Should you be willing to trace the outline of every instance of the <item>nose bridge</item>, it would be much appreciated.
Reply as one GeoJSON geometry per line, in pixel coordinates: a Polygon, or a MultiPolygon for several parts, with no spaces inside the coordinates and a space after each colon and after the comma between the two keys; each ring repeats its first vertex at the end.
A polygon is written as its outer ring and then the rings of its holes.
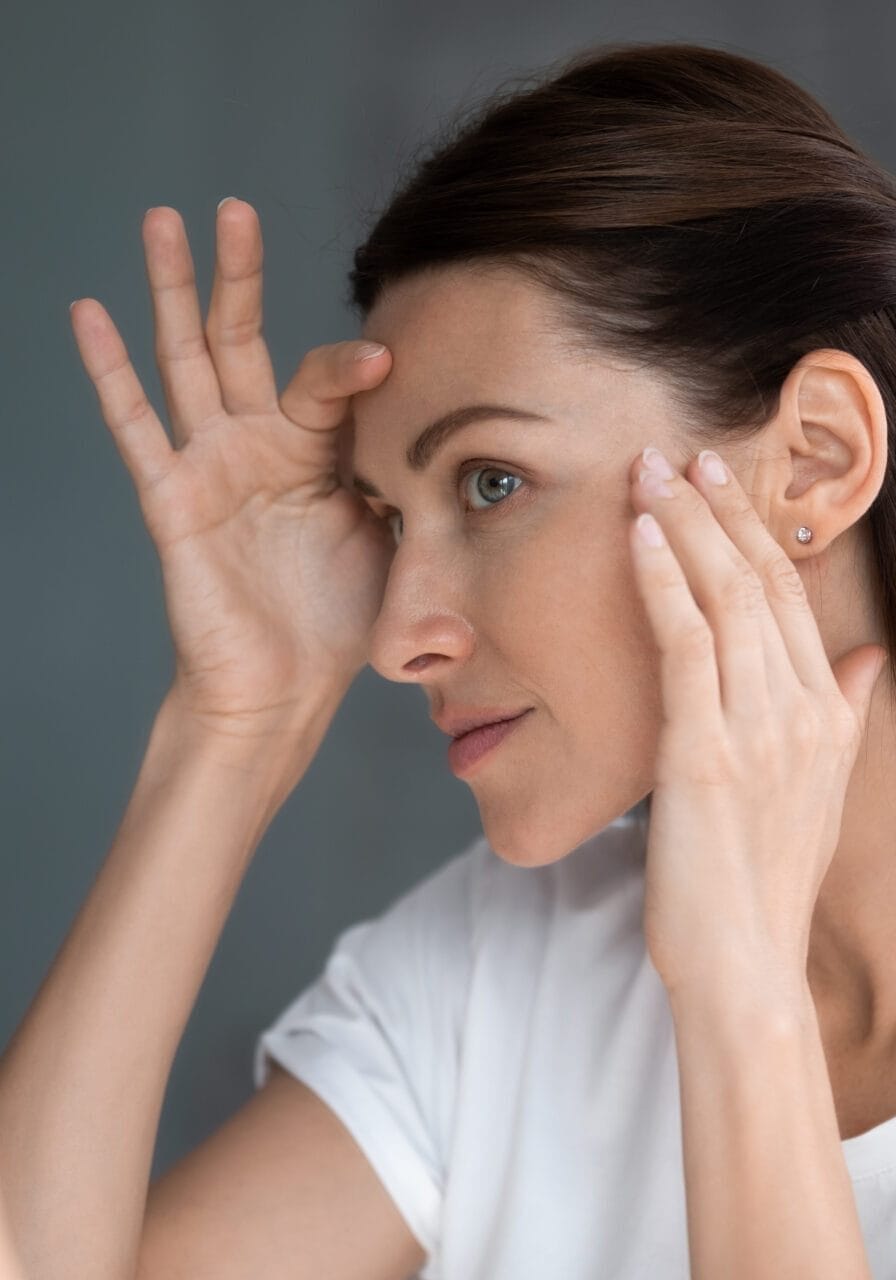
{"type": "Polygon", "coordinates": [[[462,573],[458,558],[450,553],[447,538],[436,535],[417,534],[413,539],[404,537],[398,545],[390,567],[377,624],[384,620],[388,625],[408,626],[420,624],[437,614],[455,615],[460,604],[459,596],[462,591],[462,573]]]}
{"type": "Polygon", "coordinates": [[[473,647],[473,628],[464,614],[464,581],[460,563],[447,552],[447,540],[421,535],[412,540],[405,537],[398,545],[389,570],[379,614],[370,633],[369,664],[387,678],[394,680],[413,680],[430,664],[418,662],[425,655],[435,661],[439,657],[460,658],[473,647]]]}

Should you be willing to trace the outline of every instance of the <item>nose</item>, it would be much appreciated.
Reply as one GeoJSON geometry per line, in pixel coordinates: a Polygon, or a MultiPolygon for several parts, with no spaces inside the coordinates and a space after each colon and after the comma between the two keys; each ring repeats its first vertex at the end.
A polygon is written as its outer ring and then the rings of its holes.
{"type": "Polygon", "coordinates": [[[431,540],[420,539],[414,545],[406,535],[397,548],[391,563],[379,613],[369,635],[368,662],[383,677],[395,682],[427,683],[449,671],[451,665],[466,661],[474,651],[476,633],[461,608],[464,589],[456,563],[451,568],[431,540]]]}

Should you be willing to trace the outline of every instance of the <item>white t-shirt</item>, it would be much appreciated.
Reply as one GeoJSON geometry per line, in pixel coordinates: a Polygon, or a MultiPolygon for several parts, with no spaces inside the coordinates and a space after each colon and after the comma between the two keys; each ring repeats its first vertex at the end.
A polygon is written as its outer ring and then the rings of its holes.
{"type": "MultiPolygon", "coordinates": [[[[256,1089],[268,1079],[268,1054],[322,1097],[350,1131],[428,1256],[417,1280],[690,1280],[677,1055],[667,994],[646,950],[642,923],[647,815],[640,805],[557,862],[530,869],[501,861],[481,836],[376,917],[339,934],[322,974],[259,1036],[253,1068],[256,1089]]],[[[896,1280],[896,1123],[896,1118],[842,1143],[874,1280],[896,1280]]]]}

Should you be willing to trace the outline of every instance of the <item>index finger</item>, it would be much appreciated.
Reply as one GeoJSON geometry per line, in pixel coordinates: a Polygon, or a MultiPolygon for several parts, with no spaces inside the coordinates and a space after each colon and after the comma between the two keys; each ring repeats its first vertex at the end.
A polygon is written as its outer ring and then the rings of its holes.
{"type": "MultiPolygon", "coordinates": [[[[766,659],[771,691],[775,700],[783,700],[795,676],[807,688],[827,695],[839,690],[804,584],[794,561],[765,524],[731,467],[722,461],[722,479],[713,483],[699,461],[711,451],[704,450],[688,465],[686,477],[703,497],[714,520],[713,527],[727,537],[762,584],[767,612],[762,613],[767,623],[766,659]]],[[[794,550],[803,544],[795,542],[794,550]]]]}

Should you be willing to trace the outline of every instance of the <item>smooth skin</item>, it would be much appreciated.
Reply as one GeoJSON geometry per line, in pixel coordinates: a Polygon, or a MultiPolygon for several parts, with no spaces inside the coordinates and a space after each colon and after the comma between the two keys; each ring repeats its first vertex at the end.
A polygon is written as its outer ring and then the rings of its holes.
{"type": "MultiPolygon", "coordinates": [[[[848,574],[826,555],[839,518],[863,516],[881,487],[887,451],[884,405],[869,372],[845,352],[813,351],[788,377],[774,421],[741,455],[726,487],[713,489],[681,435],[680,407],[650,404],[656,374],[590,364],[577,378],[541,321],[548,304],[522,282],[476,270],[398,284],[367,329],[390,343],[396,376],[354,405],[361,471],[396,515],[401,537],[374,635],[373,656],[383,674],[417,679],[442,706],[477,700],[468,691],[476,678],[494,705],[535,707],[515,734],[471,776],[492,848],[518,865],[545,865],[575,845],[574,826],[607,804],[606,822],[621,811],[613,769],[635,778],[642,763],[628,751],[650,701],[637,698],[638,659],[649,657],[660,705],[651,750],[652,798],[645,887],[645,933],[652,960],[670,994],[679,1052],[689,1238],[693,1279],[870,1276],[807,970],[812,921],[821,885],[836,854],[852,779],[883,815],[887,792],[867,789],[882,761],[853,766],[868,741],[872,695],[884,658],[869,593],[853,618],[857,541],[845,537],[838,550],[853,557],[848,574]],[[512,404],[549,419],[534,426],[491,415],[445,447],[430,475],[402,476],[396,451],[383,464],[382,435],[399,416],[396,398],[428,400],[418,418],[434,417],[429,386],[415,384],[417,348],[432,343],[431,314],[473,401],[508,402],[500,378],[513,366],[512,404]],[[616,516],[605,480],[628,462],[635,510],[655,513],[668,545],[648,550],[616,516]],[[626,456],[632,435],[645,424],[671,457],[665,494],[644,485],[626,456]],[[794,557],[817,572],[817,607],[830,593],[838,625],[853,627],[852,642],[829,653],[794,557]],[[631,622],[631,605],[644,607],[650,626],[636,629],[635,645],[610,642],[631,622]],[[575,662],[574,643],[591,637],[601,666],[575,662]],[[514,481],[510,496],[478,491],[478,477],[514,481]],[[822,539],[807,551],[792,535],[805,523],[822,539]],[[606,583],[617,568],[628,582],[616,591],[606,583]],[[770,494],[769,507],[756,511],[756,492],[770,494]],[[564,750],[579,731],[583,750],[564,750]]],[[[894,1113],[891,1086],[859,1098],[874,1124],[894,1113]]],[[[889,940],[884,952],[873,958],[893,999],[889,940]]],[[[881,699],[876,726],[892,734],[892,703],[881,699]]],[[[889,939],[890,905],[869,923],[889,939]]],[[[831,611],[818,607],[829,640],[831,611]]]]}
{"type": "Polygon", "coordinates": [[[820,887],[836,849],[846,788],[866,731],[872,693],[888,657],[877,645],[861,644],[830,665],[798,571],[765,528],[734,475],[711,450],[700,457],[720,467],[718,484],[700,464],[681,477],[659,450],[647,450],[648,462],[639,472],[634,501],[647,513],[634,532],[651,520],[660,545],[650,548],[641,535],[631,539],[635,576],[661,656],[663,713],[646,855],[644,930],[650,958],[670,994],[687,996],[728,965],[741,967],[740,982],[749,986],[763,970],[799,995],[805,980],[811,919],[820,887]]]}
{"type": "Polygon", "coordinates": [[[860,645],[830,665],[799,575],[768,532],[733,475],[710,450],[685,479],[655,450],[646,450],[635,499],[648,513],[636,525],[632,546],[636,576],[661,656],[664,713],[646,849],[644,927],[648,952],[669,994],[678,1054],[692,1280],[816,1277],[870,1276],[852,1184],[840,1144],[832,1094],[806,971],[812,911],[836,845],[846,788],[867,724],[871,695],[888,655],[875,645],[860,645]],[[636,531],[652,525],[657,545],[649,547],[636,531]]]}
{"type": "MultiPolygon", "coordinates": [[[[419,685],[435,713],[459,704],[536,708],[516,731],[467,778],[493,851],[518,866],[539,866],[555,861],[653,791],[664,715],[660,651],[635,575],[630,543],[633,520],[646,507],[636,491],[641,449],[652,444],[703,494],[683,407],[659,371],[579,349],[560,327],[552,297],[504,267],[464,264],[422,273],[391,286],[369,315],[362,334],[387,344],[394,363],[388,379],[353,399],[354,468],[384,495],[366,501],[392,528],[398,544],[370,641],[371,665],[386,679],[419,685]],[[451,408],[481,402],[513,405],[549,418],[543,425],[496,419],[469,426],[450,440],[424,473],[410,471],[403,453],[423,425],[451,408]]],[[[817,350],[798,360],[782,385],[777,410],[750,441],[716,445],[765,530],[798,575],[831,665],[858,646],[884,643],[883,621],[874,602],[866,514],[881,489],[887,464],[887,422],[880,392],[864,365],[844,351],[817,350]],[[794,536],[802,524],[814,531],[804,546],[794,536]]],[[[839,837],[811,917],[808,974],[835,1076],[841,1124],[848,1134],[895,1101],[896,1010],[891,924],[896,912],[892,833],[896,822],[896,713],[887,677],[880,677],[845,795],[839,837]]],[[[701,585],[703,536],[699,531],[681,543],[682,567],[699,604],[714,608],[701,585]]]]}
{"type": "Polygon", "coordinates": [[[26,1280],[13,1239],[4,1204],[0,1197],[0,1280],[26,1280]]]}
{"type": "Polygon", "coordinates": [[[242,201],[229,201],[218,210],[216,269],[208,320],[203,330],[186,230],[175,209],[154,208],[144,218],[143,237],[156,324],[156,347],[175,445],[144,394],[114,323],[96,299],[83,299],[72,306],[73,331],[108,427],[134,482],[144,518],[159,553],[176,660],[174,681],[156,716],[137,783],[112,847],[52,967],[0,1062],[0,1176],[14,1237],[28,1275],[50,1280],[121,1280],[125,1277],[297,1280],[403,1280],[417,1269],[424,1254],[362,1153],[336,1116],[307,1088],[281,1071],[205,1143],[147,1188],[159,1117],[174,1054],[248,863],[275,813],[307,770],[351,681],[362,667],[391,552],[389,534],[340,482],[347,458],[343,423],[352,394],[376,384],[390,368],[389,355],[358,363],[362,342],[335,343],[311,350],[279,399],[261,332],[261,237],[256,213],[242,201]]]}
{"type": "MultiPolygon", "coordinates": [[[[276,408],[261,343],[261,240],[254,209],[239,200],[220,209],[215,287],[204,337],[183,223],[174,210],[153,209],[143,224],[162,372],[177,449],[146,402],[112,322],[94,299],[74,305],[74,332],[160,553],[178,677],[156,723],[135,800],[84,916],[0,1065],[0,1123],[21,1181],[11,1203],[14,1227],[37,1258],[50,1225],[58,1228],[41,1274],[120,1278],[139,1247],[141,1275],[303,1275],[358,1276],[408,1277],[423,1258],[364,1159],[328,1111],[325,1124],[296,1081],[279,1076],[151,1189],[143,1221],[143,1195],[170,1061],[248,860],[271,817],[307,767],[347,687],[366,659],[389,680],[421,683],[433,711],[456,705],[533,705],[536,713],[469,779],[497,856],[533,867],[559,858],[652,790],[661,711],[658,653],[631,571],[632,470],[642,447],[655,442],[683,469],[692,454],[681,442],[681,410],[658,375],[576,352],[552,324],[551,300],[512,273],[450,268],[400,283],[368,316],[364,336],[387,343],[388,353],[355,367],[343,343],[309,352],[276,408]],[[409,471],[403,453],[426,421],[461,404],[490,399],[541,411],[553,421],[536,429],[495,421],[467,428],[421,473],[409,471]],[[527,487],[492,508],[472,473],[460,482],[457,469],[469,461],[512,471],[527,487]],[[381,486],[386,501],[366,500],[375,516],[402,513],[401,543],[347,489],[347,462],[381,486]],[[72,1086],[70,1060],[53,1069],[61,1017],[66,1045],[83,1053],[84,1072],[72,1086]],[[367,1195],[371,1238],[347,1234],[358,1194],[367,1195]],[[110,974],[133,1015],[123,1023],[108,1016],[110,974]],[[281,1156],[264,1161],[289,1117],[296,1129],[281,1156]],[[335,1184],[313,1182],[331,1143],[335,1184]],[[121,976],[136,968],[144,978],[145,997],[121,976]],[[43,1127],[33,1097],[55,1099],[43,1127]],[[309,1197],[306,1215],[289,1195],[296,1188],[309,1197]],[[180,467],[190,449],[203,466],[180,467]],[[172,849],[188,827],[191,846],[172,849]]],[[[829,654],[875,638],[857,526],[881,485],[886,454],[881,422],[855,367],[822,356],[797,365],[784,387],[780,413],[732,464],[769,530],[802,567],[829,654]],[[801,522],[817,533],[810,549],[789,542],[801,522]]],[[[858,918],[844,915],[822,889],[832,928],[821,937],[824,975],[851,1014],[855,983],[888,979],[882,913],[862,902],[858,918]]],[[[837,857],[861,854],[846,870],[880,871],[886,827],[874,771],[896,761],[886,719],[873,705],[867,767],[852,774],[837,857]]]]}

